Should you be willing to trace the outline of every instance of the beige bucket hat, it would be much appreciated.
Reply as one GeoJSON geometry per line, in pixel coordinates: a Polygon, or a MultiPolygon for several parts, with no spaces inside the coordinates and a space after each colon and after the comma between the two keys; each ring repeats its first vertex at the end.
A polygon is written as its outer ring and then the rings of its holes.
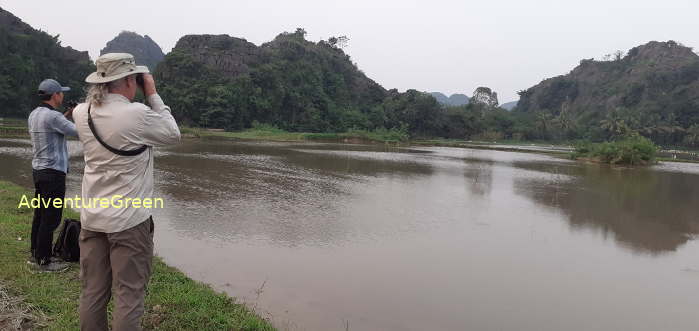
{"type": "Polygon", "coordinates": [[[90,74],[85,80],[88,83],[98,84],[111,82],[130,75],[140,73],[149,73],[149,69],[145,66],[137,66],[134,59],[133,55],[126,53],[108,53],[100,56],[95,62],[96,68],[96,72],[90,74]]]}

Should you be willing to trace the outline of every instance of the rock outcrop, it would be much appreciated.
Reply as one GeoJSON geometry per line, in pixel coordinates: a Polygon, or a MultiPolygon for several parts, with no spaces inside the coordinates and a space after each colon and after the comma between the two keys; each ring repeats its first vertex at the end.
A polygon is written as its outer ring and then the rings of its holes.
{"type": "Polygon", "coordinates": [[[134,32],[127,31],[123,31],[116,37],[107,43],[105,47],[100,52],[100,54],[111,53],[129,53],[133,55],[138,65],[147,65],[152,72],[163,59],[165,55],[159,45],[148,36],[149,35],[142,36],[134,32]]]}
{"type": "Polygon", "coordinates": [[[489,107],[497,107],[499,104],[497,93],[493,91],[487,87],[478,87],[474,92],[470,102],[476,104],[483,104],[489,107]]]}

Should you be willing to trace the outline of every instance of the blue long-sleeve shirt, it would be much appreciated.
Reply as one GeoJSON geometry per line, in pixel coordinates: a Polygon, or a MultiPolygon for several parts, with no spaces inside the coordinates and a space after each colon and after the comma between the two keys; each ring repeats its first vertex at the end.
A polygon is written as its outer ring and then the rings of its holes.
{"type": "Polygon", "coordinates": [[[74,123],[66,119],[64,115],[47,104],[43,104],[31,112],[28,119],[28,126],[33,148],[33,153],[32,168],[36,170],[47,169],[53,169],[67,173],[69,157],[65,136],[77,137],[77,131],[74,123]]]}

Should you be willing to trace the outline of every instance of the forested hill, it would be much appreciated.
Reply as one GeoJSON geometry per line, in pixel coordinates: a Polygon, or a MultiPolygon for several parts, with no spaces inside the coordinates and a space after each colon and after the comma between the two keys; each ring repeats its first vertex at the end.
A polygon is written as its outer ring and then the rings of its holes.
{"type": "Polygon", "coordinates": [[[45,32],[36,30],[6,10],[0,8],[0,117],[26,117],[31,110],[38,104],[37,88],[42,79],[53,78],[74,89],[66,94],[67,100],[82,97],[84,84],[83,80],[94,68],[87,52],[81,52],[68,47],[61,47],[58,35],[52,36],[45,32]]]}
{"type": "Polygon", "coordinates": [[[282,33],[270,42],[257,46],[243,39],[222,35],[189,35],[181,38],[155,72],[161,93],[173,107],[176,118],[186,124],[231,129],[250,127],[254,121],[274,125],[291,131],[340,132],[350,129],[404,128],[415,133],[426,133],[437,130],[430,126],[431,117],[437,117],[440,107],[431,96],[414,90],[403,93],[388,91],[361,72],[341,48],[348,39],[341,37],[315,42],[306,41],[303,28],[291,33],[282,33]]]}
{"type": "Polygon", "coordinates": [[[690,49],[673,41],[663,42],[654,41],[631,49],[627,54],[618,52],[604,61],[585,59],[568,74],[545,80],[539,84],[519,93],[521,97],[515,111],[529,113],[536,117],[540,138],[584,138],[602,139],[635,131],[661,144],[675,144],[696,145],[699,141],[699,56],[690,49]]]}
{"type": "Polygon", "coordinates": [[[179,105],[174,114],[181,120],[196,125],[237,129],[250,126],[253,121],[271,124],[290,130],[313,131],[335,131],[353,127],[367,127],[372,115],[372,108],[382,102],[387,96],[387,91],[360,71],[338,45],[336,39],[314,43],[304,39],[305,31],[300,29],[293,33],[283,33],[270,42],[257,46],[243,39],[222,35],[190,35],[182,37],[158,68],[156,73],[163,95],[173,104],[179,105]]]}

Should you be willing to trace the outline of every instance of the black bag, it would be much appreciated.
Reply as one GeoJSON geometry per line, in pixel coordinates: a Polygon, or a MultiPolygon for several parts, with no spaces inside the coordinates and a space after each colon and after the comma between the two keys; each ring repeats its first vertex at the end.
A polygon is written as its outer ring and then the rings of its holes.
{"type": "Polygon", "coordinates": [[[64,219],[64,225],[55,243],[53,250],[53,255],[69,262],[78,262],[80,257],[79,236],[81,229],[81,223],[74,219],[64,219]]]}

